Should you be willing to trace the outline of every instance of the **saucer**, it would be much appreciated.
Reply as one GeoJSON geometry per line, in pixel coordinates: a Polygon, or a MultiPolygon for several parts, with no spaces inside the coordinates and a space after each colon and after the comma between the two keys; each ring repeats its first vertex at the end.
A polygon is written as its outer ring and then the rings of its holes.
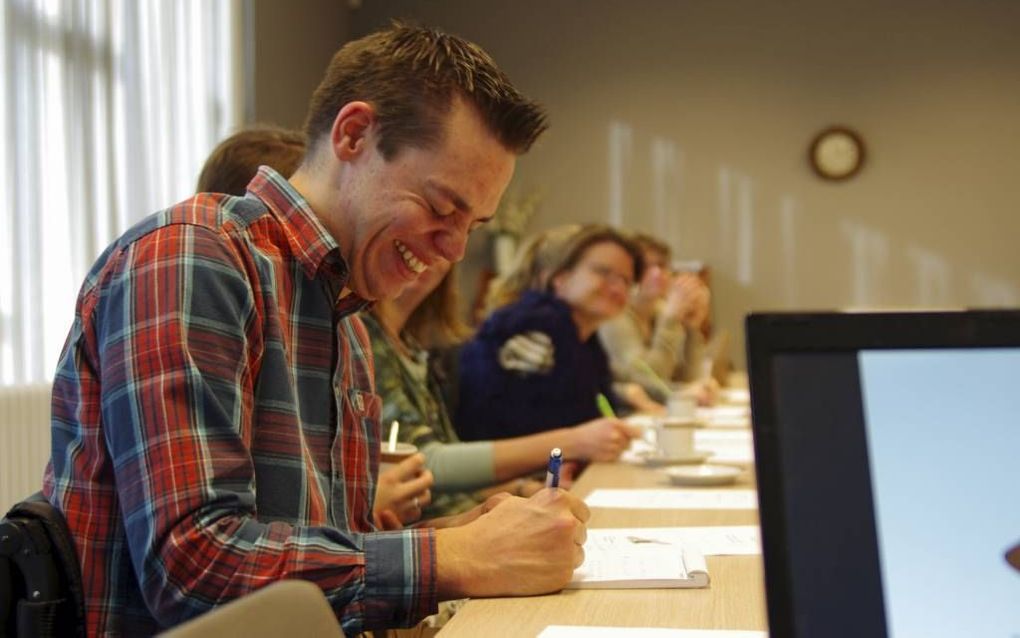
{"type": "Polygon", "coordinates": [[[654,426],[656,428],[683,428],[700,429],[706,427],[706,422],[702,419],[692,416],[671,416],[668,415],[659,417],[654,426]]]}
{"type": "Polygon", "coordinates": [[[742,470],[733,466],[711,465],[692,465],[668,468],[666,472],[672,483],[679,485],[700,486],[715,486],[733,483],[740,474],[742,470]]]}
{"type": "Polygon", "coordinates": [[[650,450],[648,454],[643,455],[643,463],[649,466],[656,467],[674,465],[685,465],[698,464],[702,463],[715,453],[710,451],[694,450],[688,455],[673,457],[663,457],[653,450],[650,450]]]}

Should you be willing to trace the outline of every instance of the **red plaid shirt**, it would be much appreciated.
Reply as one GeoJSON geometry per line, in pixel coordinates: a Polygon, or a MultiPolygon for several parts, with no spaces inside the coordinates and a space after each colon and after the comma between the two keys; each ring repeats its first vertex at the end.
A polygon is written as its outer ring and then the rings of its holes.
{"type": "Polygon", "coordinates": [[[375,532],[371,516],[378,462],[380,401],[374,390],[370,344],[363,325],[351,314],[365,305],[353,295],[339,298],[349,275],[337,245],[301,197],[281,176],[264,166],[243,198],[203,193],[145,219],[108,248],[93,267],[78,297],[75,319],[59,363],[53,389],[52,453],[43,491],[67,518],[82,564],[88,634],[143,634],[174,625],[282,578],[306,579],[322,587],[348,634],[368,628],[411,624],[436,609],[433,531],[375,532]]]}

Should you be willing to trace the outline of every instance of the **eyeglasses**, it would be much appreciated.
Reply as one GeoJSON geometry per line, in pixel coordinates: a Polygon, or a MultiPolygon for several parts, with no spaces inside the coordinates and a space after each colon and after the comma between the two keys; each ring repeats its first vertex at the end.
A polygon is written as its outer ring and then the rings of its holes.
{"type": "Polygon", "coordinates": [[[595,263],[587,263],[582,265],[591,272],[606,281],[619,284],[625,288],[630,289],[634,284],[632,276],[623,274],[616,271],[610,267],[603,264],[595,263]]]}

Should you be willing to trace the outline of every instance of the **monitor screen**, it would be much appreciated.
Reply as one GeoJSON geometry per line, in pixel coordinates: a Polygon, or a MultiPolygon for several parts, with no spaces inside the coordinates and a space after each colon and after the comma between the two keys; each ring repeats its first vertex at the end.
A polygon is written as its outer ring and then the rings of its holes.
{"type": "Polygon", "coordinates": [[[1020,637],[1020,574],[1006,556],[1020,541],[1020,393],[1012,389],[1020,375],[1020,313],[943,313],[936,315],[760,315],[748,319],[749,363],[770,627],[774,635],[825,636],[985,636],[1020,637]],[[975,330],[982,322],[994,324],[994,329],[975,330]],[[1011,336],[1002,321],[1012,322],[1015,332],[1011,336]]]}

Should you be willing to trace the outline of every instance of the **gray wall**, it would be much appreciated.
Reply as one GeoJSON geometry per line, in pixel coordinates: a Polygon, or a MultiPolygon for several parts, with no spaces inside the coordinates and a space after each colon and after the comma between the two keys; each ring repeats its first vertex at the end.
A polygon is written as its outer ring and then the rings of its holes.
{"type": "MultiPolygon", "coordinates": [[[[524,91],[548,105],[553,128],[519,164],[512,190],[546,193],[532,230],[570,221],[609,220],[666,237],[680,257],[705,260],[713,269],[715,322],[740,336],[742,317],[748,310],[864,306],[1020,305],[1020,261],[1012,244],[1020,237],[1020,178],[1020,2],[984,0],[857,2],[701,0],[558,1],[508,0],[426,2],[369,0],[350,13],[350,37],[357,37],[400,15],[464,35],[485,47],[524,91]],[[869,156],[864,172],[847,183],[833,184],[817,179],[806,164],[806,148],[817,130],[834,123],[850,124],[864,136],[869,156]]],[[[475,240],[467,266],[468,286],[484,256],[484,240],[475,240]]]]}
{"type": "Polygon", "coordinates": [[[319,82],[332,55],[349,37],[348,3],[337,0],[297,0],[293,2],[278,0],[252,0],[246,7],[254,34],[247,54],[253,58],[250,68],[251,76],[246,117],[250,122],[271,123],[298,129],[303,125],[310,96],[319,82]]]}

